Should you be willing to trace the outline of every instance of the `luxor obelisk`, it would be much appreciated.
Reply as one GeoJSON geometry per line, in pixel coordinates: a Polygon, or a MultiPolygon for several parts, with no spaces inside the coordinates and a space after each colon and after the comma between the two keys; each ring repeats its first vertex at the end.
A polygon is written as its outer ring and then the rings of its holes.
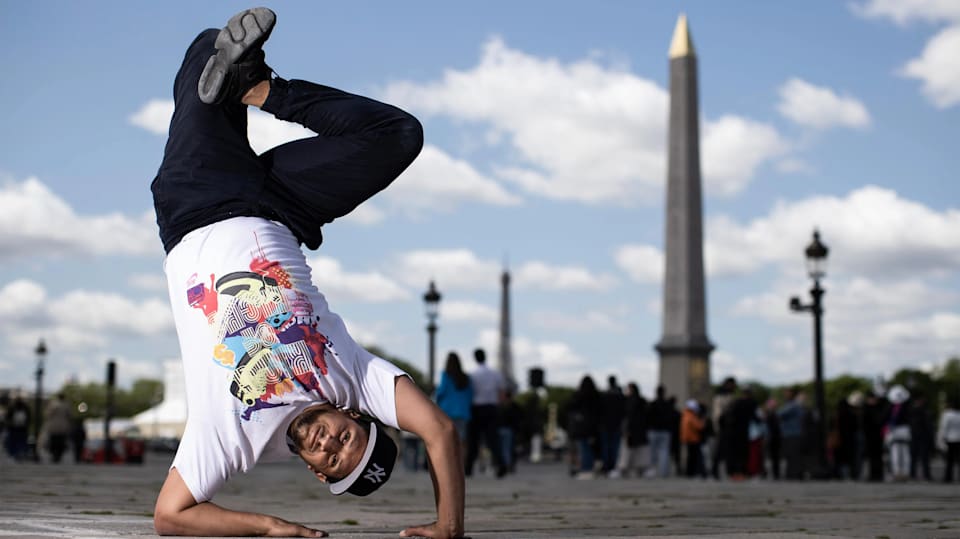
{"type": "Polygon", "coordinates": [[[670,77],[670,101],[668,135],[668,161],[663,302],[663,335],[655,347],[660,356],[660,383],[664,385],[668,395],[674,395],[681,404],[690,397],[709,404],[710,392],[710,354],[714,347],[707,336],[702,237],[702,204],[699,150],[697,60],[685,15],[679,15],[669,53],[670,77]]]}

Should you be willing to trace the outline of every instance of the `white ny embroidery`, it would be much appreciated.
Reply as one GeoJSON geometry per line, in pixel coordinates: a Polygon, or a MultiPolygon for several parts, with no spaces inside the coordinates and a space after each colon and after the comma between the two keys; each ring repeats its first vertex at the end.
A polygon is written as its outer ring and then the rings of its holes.
{"type": "Polygon", "coordinates": [[[378,484],[383,482],[385,478],[386,474],[384,469],[374,462],[371,467],[367,469],[367,470],[364,476],[365,479],[375,484],[378,484]]]}

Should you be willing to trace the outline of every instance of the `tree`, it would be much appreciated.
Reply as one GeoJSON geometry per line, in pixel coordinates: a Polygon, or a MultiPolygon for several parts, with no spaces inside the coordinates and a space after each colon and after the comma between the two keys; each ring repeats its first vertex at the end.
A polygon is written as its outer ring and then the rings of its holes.
{"type": "Polygon", "coordinates": [[[953,399],[960,398],[960,357],[952,357],[945,362],[942,366],[934,370],[934,376],[938,391],[947,399],[953,399]]]}
{"type": "MultiPolygon", "coordinates": [[[[114,417],[124,418],[133,416],[155,405],[163,395],[163,384],[160,380],[148,379],[137,379],[130,389],[115,388],[114,397],[114,417]]],[[[106,385],[102,383],[90,382],[85,384],[73,383],[66,383],[61,390],[72,410],[76,410],[79,403],[85,403],[88,409],[84,415],[90,417],[102,417],[106,415],[106,385]]]]}
{"type": "Polygon", "coordinates": [[[863,393],[871,390],[872,386],[871,382],[865,378],[849,374],[842,374],[832,379],[825,381],[824,390],[828,418],[835,413],[840,400],[847,399],[850,395],[856,391],[863,393]]]}

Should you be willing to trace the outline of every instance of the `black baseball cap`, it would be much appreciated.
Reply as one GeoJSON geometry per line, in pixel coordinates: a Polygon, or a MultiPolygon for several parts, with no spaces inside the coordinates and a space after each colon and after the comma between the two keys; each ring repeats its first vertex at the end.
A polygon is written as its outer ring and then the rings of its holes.
{"type": "Polygon", "coordinates": [[[379,429],[375,422],[370,422],[367,445],[362,458],[353,471],[341,480],[331,483],[329,488],[332,494],[340,495],[346,492],[358,496],[367,496],[379,488],[389,480],[397,457],[398,449],[391,437],[379,429]]]}

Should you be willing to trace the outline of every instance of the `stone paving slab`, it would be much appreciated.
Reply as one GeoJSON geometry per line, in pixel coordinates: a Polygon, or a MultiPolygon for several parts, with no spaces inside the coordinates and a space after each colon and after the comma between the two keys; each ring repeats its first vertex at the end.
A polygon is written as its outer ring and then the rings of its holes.
{"type": "MultiPolygon", "coordinates": [[[[786,482],[619,479],[577,480],[569,477],[563,464],[520,465],[518,473],[500,480],[483,476],[470,479],[467,485],[467,532],[473,539],[668,536],[675,537],[762,538],[861,537],[960,538],[960,486],[931,483],[786,482]]],[[[0,537],[46,538],[53,537],[103,538],[155,536],[152,526],[153,505],[172,455],[149,455],[145,465],[115,466],[0,463],[0,537]]],[[[355,539],[394,537],[404,527],[433,520],[433,494],[428,474],[397,469],[391,482],[371,498],[334,497],[296,462],[262,465],[249,474],[232,480],[215,500],[228,508],[261,511],[328,531],[332,537],[355,539]]]]}

